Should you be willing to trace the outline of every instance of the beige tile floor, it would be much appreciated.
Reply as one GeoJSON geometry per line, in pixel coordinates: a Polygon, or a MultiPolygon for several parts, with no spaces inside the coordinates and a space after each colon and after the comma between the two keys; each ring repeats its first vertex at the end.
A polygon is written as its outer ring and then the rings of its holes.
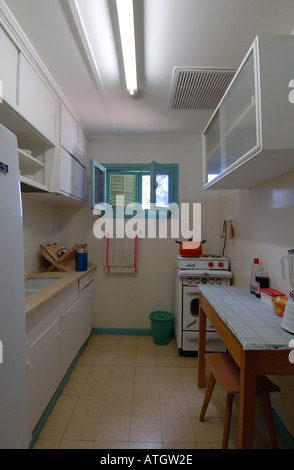
{"type": "MultiPolygon", "coordinates": [[[[221,444],[225,403],[225,393],[220,386],[216,385],[204,422],[199,422],[199,415],[205,391],[197,388],[197,357],[180,357],[174,339],[166,346],[155,345],[150,336],[93,335],[78,362],[34,446],[37,449],[118,449],[129,448],[174,449],[207,449],[220,448],[221,444]]],[[[262,407],[257,402],[256,413],[255,448],[267,448],[269,445],[262,407]]],[[[236,397],[232,417],[229,448],[237,448],[238,404],[238,397],[236,397]]],[[[283,443],[279,441],[279,446],[283,447],[283,443]]]]}

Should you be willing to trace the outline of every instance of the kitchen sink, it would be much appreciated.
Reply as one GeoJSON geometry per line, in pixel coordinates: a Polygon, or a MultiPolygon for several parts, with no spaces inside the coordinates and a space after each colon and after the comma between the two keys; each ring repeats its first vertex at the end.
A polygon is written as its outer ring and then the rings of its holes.
{"type": "Polygon", "coordinates": [[[25,283],[25,297],[27,297],[56,281],[61,278],[34,278],[26,280],[25,279],[24,285],[25,283]]]}

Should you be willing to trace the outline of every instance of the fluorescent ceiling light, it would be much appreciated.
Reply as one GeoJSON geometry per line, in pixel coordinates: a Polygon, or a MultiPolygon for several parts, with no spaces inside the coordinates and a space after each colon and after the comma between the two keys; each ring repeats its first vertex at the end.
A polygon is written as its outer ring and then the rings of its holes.
{"type": "Polygon", "coordinates": [[[135,95],[137,88],[137,80],[136,59],[135,40],[134,21],[133,0],[116,0],[120,33],[122,48],[124,66],[126,82],[126,85],[130,95],[135,95]]]}

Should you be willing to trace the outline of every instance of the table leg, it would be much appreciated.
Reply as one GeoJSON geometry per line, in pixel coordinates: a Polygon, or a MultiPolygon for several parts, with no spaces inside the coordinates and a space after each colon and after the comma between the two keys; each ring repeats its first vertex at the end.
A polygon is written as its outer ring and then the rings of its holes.
{"type": "Polygon", "coordinates": [[[198,387],[200,388],[204,388],[205,386],[205,356],[204,358],[206,347],[206,316],[200,304],[199,311],[199,325],[198,348],[198,387]]]}
{"type": "Polygon", "coordinates": [[[255,415],[256,387],[256,356],[253,351],[243,351],[242,353],[240,371],[240,394],[239,417],[239,448],[244,449],[249,449],[254,448],[254,437],[255,415]]]}

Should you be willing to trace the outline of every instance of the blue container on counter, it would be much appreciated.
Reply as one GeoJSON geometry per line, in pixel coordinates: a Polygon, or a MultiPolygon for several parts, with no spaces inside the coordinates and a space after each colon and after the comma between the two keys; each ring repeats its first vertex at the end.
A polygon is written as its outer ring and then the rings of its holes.
{"type": "Polygon", "coordinates": [[[86,271],[87,269],[87,251],[84,249],[77,249],[76,252],[76,271],[86,271]]]}

